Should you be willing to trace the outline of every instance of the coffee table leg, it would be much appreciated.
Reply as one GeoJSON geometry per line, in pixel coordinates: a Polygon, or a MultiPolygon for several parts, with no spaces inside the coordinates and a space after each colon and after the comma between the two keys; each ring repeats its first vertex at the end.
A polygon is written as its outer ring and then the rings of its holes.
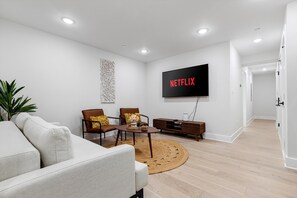
{"type": "Polygon", "coordinates": [[[135,145],[135,133],[133,133],[133,145],[135,145]]]}
{"type": "Polygon", "coordinates": [[[153,152],[152,148],[151,135],[152,134],[148,133],[149,144],[150,148],[151,158],[153,158],[153,152]]]}
{"type": "Polygon", "coordinates": [[[119,129],[118,131],[116,141],[115,146],[117,146],[120,133],[121,133],[119,129]]]}

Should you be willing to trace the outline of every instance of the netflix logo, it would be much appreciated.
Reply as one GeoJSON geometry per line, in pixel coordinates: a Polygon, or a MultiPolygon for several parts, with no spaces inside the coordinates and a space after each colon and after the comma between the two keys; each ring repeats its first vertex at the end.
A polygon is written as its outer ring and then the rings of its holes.
{"type": "Polygon", "coordinates": [[[190,77],[188,78],[182,78],[171,80],[170,81],[170,88],[178,87],[183,86],[195,86],[195,77],[190,77]]]}

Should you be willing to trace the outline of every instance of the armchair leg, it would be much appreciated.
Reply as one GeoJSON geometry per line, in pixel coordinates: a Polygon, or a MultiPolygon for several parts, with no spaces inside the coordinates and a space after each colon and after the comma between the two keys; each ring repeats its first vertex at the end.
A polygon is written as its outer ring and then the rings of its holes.
{"type": "Polygon", "coordinates": [[[102,133],[100,133],[100,144],[102,147],[102,133]]]}
{"type": "Polygon", "coordinates": [[[84,121],[82,119],[82,135],[84,139],[84,121]]]}

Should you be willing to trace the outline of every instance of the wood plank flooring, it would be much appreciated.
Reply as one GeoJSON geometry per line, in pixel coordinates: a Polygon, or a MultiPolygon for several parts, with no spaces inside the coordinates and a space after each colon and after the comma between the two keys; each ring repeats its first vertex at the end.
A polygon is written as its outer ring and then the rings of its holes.
{"type": "Polygon", "coordinates": [[[249,197],[257,198],[268,197],[270,198],[275,197],[279,198],[286,197],[297,197],[297,171],[284,168],[282,155],[279,140],[274,122],[265,120],[254,120],[232,144],[219,142],[210,140],[204,140],[197,142],[191,138],[181,137],[172,135],[160,134],[154,135],[155,138],[175,140],[183,145],[189,151],[189,159],[185,164],[173,170],[166,172],[149,176],[149,184],[144,190],[145,198],[184,198],[189,197],[193,198],[208,197],[230,198],[249,197]]]}

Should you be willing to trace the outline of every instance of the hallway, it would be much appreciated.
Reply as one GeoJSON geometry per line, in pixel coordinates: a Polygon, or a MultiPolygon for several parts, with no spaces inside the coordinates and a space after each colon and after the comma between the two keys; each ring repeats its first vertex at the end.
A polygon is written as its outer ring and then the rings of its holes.
{"type": "Polygon", "coordinates": [[[170,135],[162,134],[155,136],[155,138],[170,139],[174,140],[182,144],[188,151],[190,156],[187,162],[179,168],[163,173],[149,176],[149,184],[145,189],[145,198],[156,197],[168,198],[197,197],[237,197],[270,197],[275,197],[279,198],[284,197],[297,197],[297,171],[285,168],[284,167],[280,144],[274,121],[264,120],[254,120],[232,144],[219,142],[210,140],[204,140],[197,142],[192,139],[170,135]]]}

